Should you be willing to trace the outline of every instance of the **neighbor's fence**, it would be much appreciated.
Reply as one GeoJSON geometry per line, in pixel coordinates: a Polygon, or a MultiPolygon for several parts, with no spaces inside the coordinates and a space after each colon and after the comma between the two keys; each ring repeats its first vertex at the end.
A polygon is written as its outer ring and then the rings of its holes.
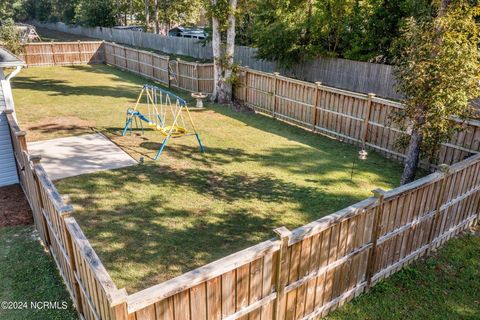
{"type": "Polygon", "coordinates": [[[178,59],[170,61],[170,57],[111,43],[105,43],[105,59],[106,63],[113,65],[165,84],[170,87],[171,86],[193,92],[202,92],[209,93],[213,92],[213,64],[203,64],[196,62],[188,62],[178,59]]]}
{"type": "MultiPolygon", "coordinates": [[[[283,69],[275,62],[263,60],[257,57],[258,49],[244,46],[235,46],[235,62],[243,66],[248,66],[252,69],[267,72],[277,71],[306,81],[321,81],[328,85],[352,91],[367,93],[374,92],[383,97],[393,99],[400,99],[401,95],[396,90],[396,84],[392,66],[383,64],[372,63],[335,58],[323,57],[294,65],[291,69],[283,69]]],[[[68,25],[61,22],[50,23],[31,22],[37,26],[72,34],[76,34],[137,47],[158,50],[170,54],[190,56],[197,59],[213,59],[213,52],[210,44],[205,45],[196,39],[173,37],[166,37],[158,34],[101,27],[92,28],[80,26],[68,25]]]]}
{"type": "Polygon", "coordinates": [[[43,243],[52,255],[74,304],[82,319],[92,320],[105,319],[122,319],[126,312],[126,290],[118,290],[75,220],[71,215],[73,211],[71,206],[65,204],[57,190],[40,163],[40,157],[29,155],[25,137],[27,132],[21,131],[11,111],[6,112],[13,144],[15,157],[22,188],[32,209],[35,226],[43,243]]]}
{"type": "MultiPolygon", "coordinates": [[[[379,98],[372,94],[367,95],[338,89],[326,86],[319,83],[310,83],[289,78],[276,74],[261,72],[246,68],[242,68],[240,72],[240,85],[235,87],[235,98],[259,112],[270,115],[281,120],[348,142],[372,148],[389,157],[401,160],[405,158],[405,150],[398,145],[397,141],[401,134],[405,134],[391,119],[391,115],[396,111],[403,108],[403,104],[379,98]]],[[[439,163],[451,164],[462,160],[471,155],[479,153],[480,149],[480,122],[471,120],[464,122],[464,130],[458,133],[448,143],[443,143],[438,155],[439,163]]]]}
{"type": "Polygon", "coordinates": [[[105,55],[102,41],[80,41],[76,42],[52,42],[48,43],[44,42],[38,43],[29,43],[24,48],[24,53],[19,56],[25,61],[28,66],[43,66],[66,65],[103,63],[105,60],[105,55]]]}

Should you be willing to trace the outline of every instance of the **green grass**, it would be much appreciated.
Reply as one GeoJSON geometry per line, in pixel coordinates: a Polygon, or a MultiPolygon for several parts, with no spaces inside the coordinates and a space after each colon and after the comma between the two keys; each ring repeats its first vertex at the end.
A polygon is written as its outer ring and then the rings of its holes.
{"type": "Polygon", "coordinates": [[[380,320],[387,319],[480,319],[480,236],[466,235],[451,241],[435,255],[418,262],[406,268],[374,287],[369,294],[364,294],[326,318],[332,320],[376,319],[380,320]]]}
{"type": "Polygon", "coordinates": [[[4,320],[43,319],[78,319],[69,296],[66,290],[52,258],[47,255],[38,241],[38,236],[33,226],[10,227],[0,228],[0,302],[20,302],[24,309],[18,310],[0,307],[0,319],[4,320]],[[54,309],[34,308],[29,304],[32,302],[57,302],[61,309],[54,309]]]}
{"type": "Polygon", "coordinates": [[[156,131],[147,131],[145,135],[120,136],[127,106],[132,104],[144,79],[106,66],[59,67],[25,69],[13,84],[19,120],[29,128],[28,139],[45,139],[97,130],[104,133],[134,157],[146,157],[145,164],[123,169],[103,172],[59,181],[57,185],[61,193],[68,194],[76,210],[75,215],[95,249],[119,287],[126,287],[131,292],[150,286],[274,236],[272,229],[283,226],[293,229],[368,197],[374,188],[392,188],[398,184],[402,166],[371,152],[367,161],[357,163],[351,180],[352,160],[357,156],[358,148],[329,139],[263,116],[237,112],[225,106],[209,105],[206,111],[192,113],[206,148],[206,155],[198,154],[198,145],[193,137],[173,139],[158,162],[151,161],[164,138],[156,131]]]}
{"type": "Polygon", "coordinates": [[[79,41],[77,40],[86,41],[94,41],[99,39],[96,39],[80,35],[71,34],[40,27],[36,27],[36,31],[37,33],[40,37],[42,41],[43,42],[47,42],[54,41],[52,42],[74,41],[79,41]]]}

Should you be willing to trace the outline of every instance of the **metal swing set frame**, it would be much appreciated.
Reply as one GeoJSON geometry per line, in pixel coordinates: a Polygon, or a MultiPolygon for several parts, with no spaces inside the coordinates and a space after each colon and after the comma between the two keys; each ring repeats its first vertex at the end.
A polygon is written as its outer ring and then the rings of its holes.
{"type": "Polygon", "coordinates": [[[176,138],[188,136],[195,136],[199,144],[201,153],[205,152],[203,145],[185,100],[170,92],[153,85],[145,84],[142,89],[138,97],[134,108],[129,108],[127,111],[125,125],[121,136],[125,136],[128,130],[132,135],[134,122],[137,129],[140,127],[144,135],[144,127],[142,122],[148,123],[148,126],[159,132],[165,137],[154,159],[157,160],[161,155],[170,138],[176,138]],[[146,96],[146,100],[148,116],[141,113],[138,109],[144,96],[146,96]],[[183,112],[186,112],[188,121],[190,125],[192,132],[186,129],[183,112]],[[173,120],[171,125],[166,125],[168,110],[171,115],[173,120]],[[171,103],[173,99],[176,103],[171,103]]]}

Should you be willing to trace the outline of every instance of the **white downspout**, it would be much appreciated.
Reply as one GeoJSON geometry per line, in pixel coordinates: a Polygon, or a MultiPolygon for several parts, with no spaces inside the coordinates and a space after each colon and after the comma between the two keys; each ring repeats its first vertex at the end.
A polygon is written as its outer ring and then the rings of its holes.
{"type": "Polygon", "coordinates": [[[14,77],[21,71],[22,67],[23,66],[17,66],[13,72],[12,72],[5,78],[3,72],[0,72],[0,81],[3,92],[7,110],[13,110],[13,114],[15,118],[15,109],[12,91],[11,89],[10,80],[14,77]]]}

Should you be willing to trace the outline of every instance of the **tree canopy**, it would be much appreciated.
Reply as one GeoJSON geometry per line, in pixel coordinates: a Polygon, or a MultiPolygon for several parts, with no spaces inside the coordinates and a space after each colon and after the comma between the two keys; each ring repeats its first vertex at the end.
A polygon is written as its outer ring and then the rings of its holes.
{"type": "Polygon", "coordinates": [[[0,29],[0,45],[5,47],[13,53],[17,55],[23,52],[23,48],[20,37],[20,34],[18,30],[15,26],[13,21],[11,18],[3,21],[2,25],[0,29]]]}
{"type": "Polygon", "coordinates": [[[461,122],[452,121],[453,117],[465,121],[471,114],[470,100],[480,96],[480,69],[478,45],[480,32],[476,20],[480,12],[480,7],[471,5],[462,0],[450,5],[443,15],[428,19],[418,20],[411,18],[407,20],[398,43],[400,50],[396,63],[396,74],[399,85],[399,89],[405,96],[404,102],[405,107],[395,118],[399,124],[404,124],[407,118],[408,129],[411,133],[405,170],[402,179],[402,183],[413,181],[420,156],[427,157],[431,162],[435,162],[440,143],[446,142],[458,131],[462,129],[461,122]]]}
{"type": "Polygon", "coordinates": [[[147,13],[149,17],[149,28],[157,31],[161,30],[165,33],[172,26],[177,24],[184,25],[194,24],[198,19],[200,14],[205,11],[203,0],[98,0],[94,1],[88,0],[2,0],[0,4],[0,20],[11,18],[17,21],[33,19],[45,22],[62,22],[79,24],[89,26],[97,26],[110,27],[116,25],[140,24],[145,25],[147,13]]]}
{"type": "Polygon", "coordinates": [[[392,44],[398,35],[401,28],[409,17],[420,17],[429,16],[433,13],[432,0],[276,0],[252,0],[250,4],[250,11],[239,25],[252,27],[239,30],[239,38],[244,44],[253,45],[259,48],[259,56],[269,60],[276,60],[285,66],[319,55],[339,57],[356,60],[366,61],[391,62],[392,58],[392,44]]]}

